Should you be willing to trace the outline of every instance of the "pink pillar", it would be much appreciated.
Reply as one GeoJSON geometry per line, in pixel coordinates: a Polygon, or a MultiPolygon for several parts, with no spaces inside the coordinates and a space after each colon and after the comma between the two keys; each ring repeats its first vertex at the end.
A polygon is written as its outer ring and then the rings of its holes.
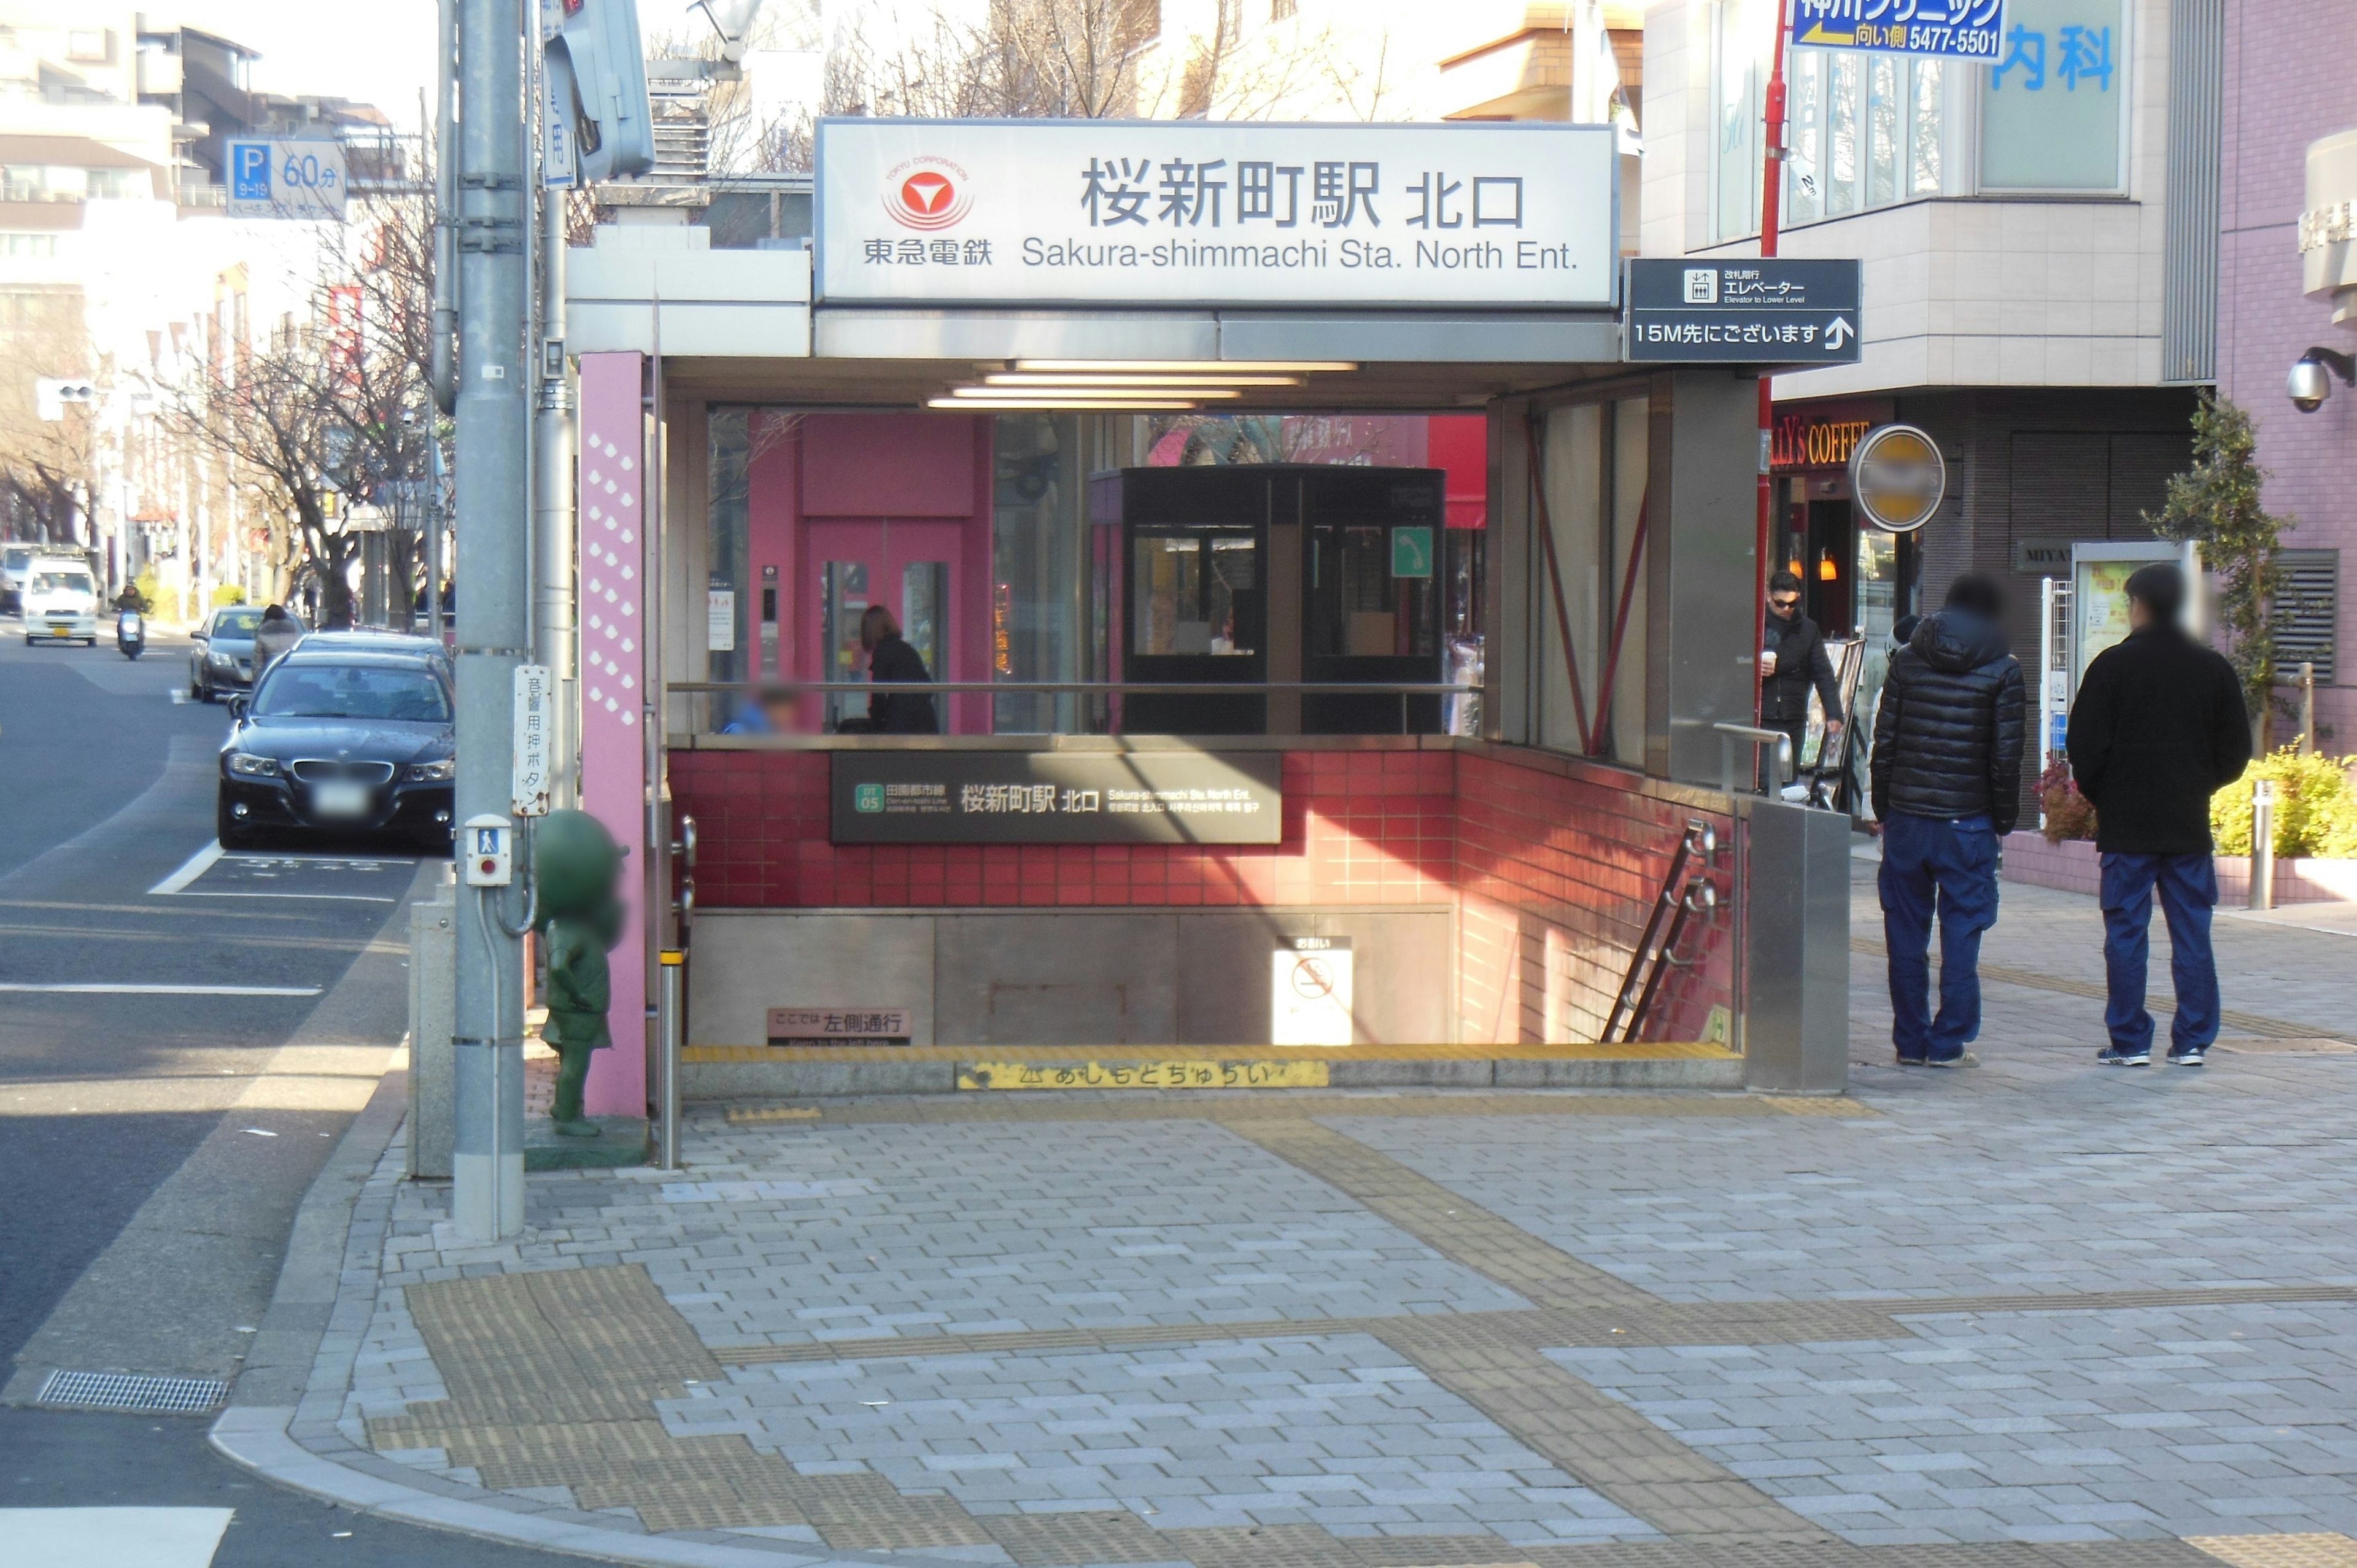
{"type": "Polygon", "coordinates": [[[645,724],[650,656],[646,637],[645,425],[641,400],[643,356],[628,352],[584,355],[579,360],[578,564],[581,652],[580,670],[582,808],[599,820],[628,851],[622,883],[628,914],[621,940],[612,955],[609,1024],[614,1047],[596,1054],[585,1090],[588,1114],[643,1116],[647,1112],[647,925],[640,897],[646,863],[645,724]]]}

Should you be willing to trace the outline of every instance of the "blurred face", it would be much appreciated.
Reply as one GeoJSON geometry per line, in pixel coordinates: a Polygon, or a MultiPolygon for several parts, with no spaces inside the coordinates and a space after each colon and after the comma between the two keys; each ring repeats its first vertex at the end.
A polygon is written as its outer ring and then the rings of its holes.
{"type": "Polygon", "coordinates": [[[760,703],[764,715],[773,729],[782,733],[794,729],[799,716],[799,697],[793,693],[768,693],[762,698],[760,703]]]}

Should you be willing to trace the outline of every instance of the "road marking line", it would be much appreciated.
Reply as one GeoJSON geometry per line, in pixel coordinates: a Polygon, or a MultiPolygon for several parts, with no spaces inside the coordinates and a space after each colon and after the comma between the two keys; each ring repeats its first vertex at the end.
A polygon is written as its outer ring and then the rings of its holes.
{"type": "Polygon", "coordinates": [[[414,856],[349,854],[312,854],[264,852],[239,852],[222,856],[230,861],[250,863],[295,862],[375,866],[380,865],[414,865],[420,862],[414,856]]]}
{"type": "Polygon", "coordinates": [[[178,893],[175,896],[244,898],[296,899],[399,903],[400,899],[393,897],[328,894],[222,891],[194,889],[178,893]]]}
{"type": "Polygon", "coordinates": [[[265,986],[113,983],[0,983],[0,993],[144,995],[207,995],[267,997],[315,997],[322,994],[323,987],[265,986]]]}
{"type": "Polygon", "coordinates": [[[0,1509],[0,1530],[24,1556],[14,1560],[31,1563],[74,1563],[85,1568],[204,1568],[211,1563],[233,1512],[229,1508],[116,1508],[0,1509]]]}
{"type": "Polygon", "coordinates": [[[177,869],[148,890],[149,896],[160,896],[177,894],[199,878],[222,856],[223,851],[218,841],[205,844],[177,869]]]}

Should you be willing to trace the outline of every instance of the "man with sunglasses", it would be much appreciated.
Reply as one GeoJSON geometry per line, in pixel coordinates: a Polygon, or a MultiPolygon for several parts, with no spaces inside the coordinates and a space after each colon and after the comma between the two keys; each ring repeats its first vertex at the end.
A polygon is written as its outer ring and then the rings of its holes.
{"type": "MultiPolygon", "coordinates": [[[[1792,736],[1793,765],[1799,767],[1807,726],[1807,702],[1813,685],[1822,700],[1826,722],[1825,745],[1830,752],[1840,735],[1843,712],[1839,687],[1824,639],[1815,623],[1801,611],[1802,582],[1791,571],[1778,571],[1770,579],[1760,661],[1761,725],[1792,736]]],[[[1763,746],[1763,778],[1772,753],[1763,746]]]]}

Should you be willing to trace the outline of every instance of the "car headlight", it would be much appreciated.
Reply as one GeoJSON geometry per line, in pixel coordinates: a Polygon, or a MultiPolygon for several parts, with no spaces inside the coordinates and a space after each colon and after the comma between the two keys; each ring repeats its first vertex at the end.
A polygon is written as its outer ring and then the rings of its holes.
{"type": "Polygon", "coordinates": [[[405,777],[410,782],[447,782],[456,779],[456,759],[444,759],[438,761],[413,764],[407,768],[405,777]]]}
{"type": "Polygon", "coordinates": [[[277,777],[281,770],[279,761],[273,757],[241,752],[231,752],[228,759],[229,768],[232,774],[249,777],[277,777]]]}
{"type": "Polygon", "coordinates": [[[235,668],[236,660],[233,655],[225,651],[208,650],[208,660],[215,665],[225,668],[235,668]]]}

